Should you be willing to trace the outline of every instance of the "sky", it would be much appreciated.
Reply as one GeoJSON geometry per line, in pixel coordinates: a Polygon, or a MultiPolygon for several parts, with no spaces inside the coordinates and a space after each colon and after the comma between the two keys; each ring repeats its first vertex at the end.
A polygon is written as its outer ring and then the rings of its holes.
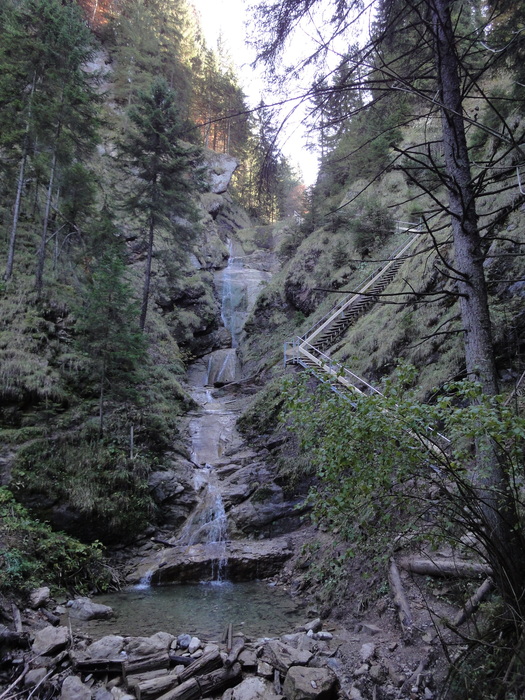
{"type": "MultiPolygon", "coordinates": [[[[246,23],[248,19],[248,0],[191,0],[199,12],[203,30],[208,46],[215,49],[220,33],[237,67],[240,81],[251,107],[255,107],[263,97],[267,103],[271,103],[274,99],[267,90],[260,70],[254,70],[249,64],[256,58],[253,50],[246,45],[247,32],[246,23]]],[[[292,166],[299,169],[306,185],[314,185],[318,167],[317,156],[306,148],[308,140],[305,127],[301,124],[305,111],[298,111],[296,116],[289,119],[282,130],[282,136],[279,145],[292,166]]]]}

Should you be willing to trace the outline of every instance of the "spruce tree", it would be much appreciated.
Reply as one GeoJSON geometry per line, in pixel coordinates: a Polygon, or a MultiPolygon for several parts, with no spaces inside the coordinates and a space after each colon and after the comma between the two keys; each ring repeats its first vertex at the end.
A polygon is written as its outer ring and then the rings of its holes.
{"type": "Polygon", "coordinates": [[[182,250],[189,238],[188,230],[181,222],[182,216],[196,223],[198,214],[190,198],[196,190],[198,173],[199,151],[196,147],[181,141],[185,131],[176,106],[176,95],[163,78],[154,81],[149,91],[139,93],[137,103],[130,111],[131,128],[121,143],[121,151],[125,168],[135,179],[132,191],[125,201],[125,208],[141,216],[144,223],[146,250],[146,260],[140,320],[140,328],[144,330],[148,307],[155,234],[159,229],[173,233],[182,250]]]}
{"type": "Polygon", "coordinates": [[[132,385],[138,380],[138,370],[146,350],[144,337],[138,325],[138,305],[134,298],[133,289],[125,277],[126,267],[120,250],[115,242],[109,245],[95,267],[91,281],[85,293],[77,324],[78,344],[81,350],[88,355],[98,387],[99,405],[99,433],[102,437],[104,430],[104,403],[107,396],[123,398],[130,394],[132,385]]]}

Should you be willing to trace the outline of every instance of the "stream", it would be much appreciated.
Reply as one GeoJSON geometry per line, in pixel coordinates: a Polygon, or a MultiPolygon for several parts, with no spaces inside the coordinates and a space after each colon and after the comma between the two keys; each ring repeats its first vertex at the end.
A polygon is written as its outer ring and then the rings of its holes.
{"type": "Polygon", "coordinates": [[[236,421],[242,408],[242,399],[213,388],[242,378],[242,372],[236,351],[244,323],[264,282],[271,276],[269,272],[249,266],[249,256],[239,255],[239,247],[230,242],[230,256],[227,267],[217,272],[215,281],[217,292],[222,301],[222,322],[231,333],[231,347],[217,350],[195,362],[188,370],[188,383],[190,392],[198,407],[188,415],[187,426],[192,461],[195,466],[193,476],[195,489],[200,495],[199,503],[177,535],[176,544],[190,551],[195,546],[204,547],[212,562],[207,580],[197,584],[175,584],[150,587],[148,575],[144,576],[140,584],[124,592],[96,597],[98,601],[114,608],[116,618],[86,622],[72,621],[75,628],[97,639],[107,634],[148,635],[160,630],[174,634],[187,633],[210,639],[218,639],[230,621],[238,631],[254,636],[276,635],[291,630],[303,617],[296,604],[287,593],[262,581],[230,582],[227,576],[226,545],[228,537],[228,521],[221,494],[220,482],[215,468],[242,446],[242,441],[236,430],[236,421]]]}

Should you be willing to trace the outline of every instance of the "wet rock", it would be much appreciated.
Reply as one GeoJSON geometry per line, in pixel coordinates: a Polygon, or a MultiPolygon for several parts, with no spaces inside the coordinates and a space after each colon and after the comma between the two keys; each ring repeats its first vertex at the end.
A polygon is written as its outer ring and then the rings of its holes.
{"type": "Polygon", "coordinates": [[[185,521],[197,503],[198,497],[194,487],[193,466],[189,461],[181,459],[173,462],[173,469],[152,472],[148,479],[148,485],[153,499],[158,508],[160,521],[166,526],[175,529],[179,528],[185,521]]]}
{"type": "MultiPolygon", "coordinates": [[[[284,563],[292,554],[287,538],[275,538],[270,540],[255,541],[251,540],[231,540],[226,545],[226,557],[228,561],[230,579],[234,581],[244,581],[269,577],[280,571],[284,563]]],[[[145,571],[153,571],[151,580],[153,584],[173,582],[197,582],[209,579],[215,559],[214,553],[205,544],[198,544],[180,549],[168,549],[163,552],[163,561],[160,567],[157,555],[151,555],[142,561],[140,567],[127,578],[131,582],[138,583],[145,571]]]]}
{"type": "Polygon", "coordinates": [[[49,655],[57,653],[65,649],[69,642],[69,631],[67,627],[61,626],[59,627],[47,626],[36,632],[32,646],[32,650],[35,655],[49,655]]]}
{"type": "Polygon", "coordinates": [[[69,616],[73,618],[86,621],[96,619],[107,619],[113,616],[113,611],[110,606],[94,603],[91,599],[83,597],[84,598],[77,598],[67,602],[66,607],[68,608],[69,616]]]}
{"type": "Polygon", "coordinates": [[[248,677],[234,688],[226,691],[222,696],[222,700],[279,700],[284,697],[281,695],[276,695],[270,682],[265,679],[258,677],[248,677]]]}
{"type": "Polygon", "coordinates": [[[124,646],[124,637],[116,635],[108,635],[91,644],[86,650],[86,655],[91,658],[96,659],[114,659],[118,657],[122,651],[124,646]]]}
{"type": "Polygon", "coordinates": [[[79,677],[75,676],[69,676],[63,682],[61,691],[60,700],[91,700],[91,691],[89,687],[83,683],[79,677]]]}
{"type": "Polygon", "coordinates": [[[302,666],[307,665],[313,656],[311,652],[305,651],[301,651],[285,644],[277,640],[271,640],[263,646],[261,654],[261,659],[280,671],[284,675],[290,667],[295,665],[302,666]]]}
{"type": "Polygon", "coordinates": [[[288,700],[330,700],[336,697],[336,678],[331,670],[324,668],[314,668],[299,666],[292,666],[287,672],[283,687],[283,692],[288,700]]]}
{"type": "Polygon", "coordinates": [[[45,605],[49,601],[50,597],[50,589],[47,587],[40,587],[32,591],[29,598],[29,606],[33,609],[37,609],[45,605]]]}

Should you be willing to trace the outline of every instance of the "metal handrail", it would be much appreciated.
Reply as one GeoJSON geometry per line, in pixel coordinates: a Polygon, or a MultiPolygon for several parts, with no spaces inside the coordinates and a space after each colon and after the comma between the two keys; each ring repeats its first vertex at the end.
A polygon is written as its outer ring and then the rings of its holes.
{"type": "MultiPolygon", "coordinates": [[[[305,342],[311,340],[315,336],[344,310],[363,295],[364,292],[371,286],[373,282],[378,281],[388,269],[392,266],[394,262],[398,261],[402,256],[415,242],[418,238],[418,234],[404,241],[400,247],[396,249],[387,263],[373,271],[363,282],[358,292],[350,294],[337,304],[302,336],[305,342]]],[[[419,232],[420,225],[416,228],[419,232]]]]}

